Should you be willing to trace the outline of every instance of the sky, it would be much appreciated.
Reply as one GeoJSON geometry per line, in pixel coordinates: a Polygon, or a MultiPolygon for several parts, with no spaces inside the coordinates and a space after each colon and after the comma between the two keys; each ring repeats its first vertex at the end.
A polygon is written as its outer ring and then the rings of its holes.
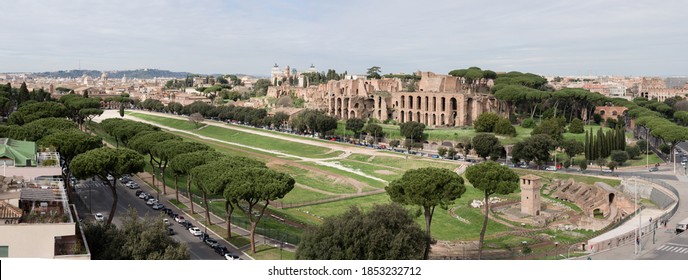
{"type": "Polygon", "coordinates": [[[338,72],[363,73],[372,66],[380,66],[383,73],[410,73],[420,70],[444,74],[451,70],[475,66],[500,72],[517,71],[548,75],[688,76],[688,0],[646,1],[554,1],[548,0],[500,1],[451,0],[445,1],[398,1],[376,0],[323,1],[277,0],[250,1],[204,0],[120,0],[116,1],[82,0],[17,0],[3,2],[0,32],[0,72],[37,72],[76,69],[103,70],[126,70],[150,68],[206,74],[215,73],[238,73],[269,76],[273,64],[305,70],[312,64],[320,71],[334,69],[338,72]]]}

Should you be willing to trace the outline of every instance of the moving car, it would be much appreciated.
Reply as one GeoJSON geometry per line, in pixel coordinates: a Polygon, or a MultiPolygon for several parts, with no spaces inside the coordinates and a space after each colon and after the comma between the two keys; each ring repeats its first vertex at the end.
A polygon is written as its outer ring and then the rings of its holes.
{"type": "Polygon", "coordinates": [[[658,167],[651,167],[649,170],[649,172],[654,172],[658,171],[658,167]]]}
{"type": "Polygon", "coordinates": [[[555,171],[557,170],[555,166],[549,166],[544,170],[549,171],[555,171]]]}
{"type": "Polygon", "coordinates": [[[171,227],[167,227],[166,230],[167,234],[170,235],[174,235],[175,233],[175,232],[171,227]]]}
{"type": "Polygon", "coordinates": [[[681,233],[687,230],[688,228],[688,218],[686,218],[677,223],[675,231],[677,235],[678,234],[681,233]]]}
{"type": "Polygon", "coordinates": [[[103,214],[99,213],[97,213],[93,216],[95,216],[95,220],[99,222],[100,222],[104,221],[104,217],[103,214]]]}

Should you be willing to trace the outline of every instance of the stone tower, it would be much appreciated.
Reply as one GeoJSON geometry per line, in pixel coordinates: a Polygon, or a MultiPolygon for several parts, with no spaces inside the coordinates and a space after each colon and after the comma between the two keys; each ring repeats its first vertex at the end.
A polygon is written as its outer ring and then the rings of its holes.
{"type": "Polygon", "coordinates": [[[541,187],[541,178],[532,174],[528,174],[520,177],[521,201],[521,212],[528,215],[535,216],[540,215],[541,203],[540,191],[541,187]]]}

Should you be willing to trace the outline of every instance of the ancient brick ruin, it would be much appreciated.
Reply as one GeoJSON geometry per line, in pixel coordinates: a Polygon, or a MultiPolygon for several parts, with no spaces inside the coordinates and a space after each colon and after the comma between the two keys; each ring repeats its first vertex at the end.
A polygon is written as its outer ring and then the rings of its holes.
{"type": "Polygon", "coordinates": [[[447,126],[470,126],[477,117],[484,112],[494,112],[501,113],[499,103],[489,91],[491,81],[482,84],[470,83],[465,83],[462,78],[445,75],[440,75],[429,72],[419,72],[420,79],[417,91],[411,92],[405,91],[401,80],[396,78],[331,80],[326,84],[304,87],[294,87],[286,85],[275,86],[268,88],[268,96],[275,98],[291,95],[305,100],[308,108],[321,109],[340,119],[359,118],[374,118],[381,121],[392,120],[401,123],[412,121],[420,122],[430,127],[447,126]]]}

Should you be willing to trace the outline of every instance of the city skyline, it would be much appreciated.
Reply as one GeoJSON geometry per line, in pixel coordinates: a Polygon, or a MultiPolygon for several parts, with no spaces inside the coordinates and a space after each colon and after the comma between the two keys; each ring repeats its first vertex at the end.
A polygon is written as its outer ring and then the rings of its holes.
{"type": "Polygon", "coordinates": [[[404,2],[379,1],[371,2],[354,1],[343,4],[302,1],[269,1],[260,3],[237,1],[196,1],[191,3],[172,1],[120,2],[51,1],[46,3],[16,2],[4,4],[7,28],[0,30],[0,37],[9,38],[9,43],[0,46],[0,72],[38,72],[77,69],[88,69],[109,71],[150,68],[208,74],[217,73],[241,73],[267,77],[273,64],[305,70],[312,63],[321,71],[329,69],[355,74],[364,73],[370,66],[380,66],[383,73],[413,72],[419,70],[446,73],[453,69],[475,66],[496,71],[518,71],[549,75],[686,76],[684,65],[688,60],[683,50],[688,43],[688,24],[681,17],[688,4],[680,1],[665,1],[660,5],[647,1],[628,3],[621,1],[599,1],[574,5],[544,1],[477,3],[464,1],[404,2]]]}

